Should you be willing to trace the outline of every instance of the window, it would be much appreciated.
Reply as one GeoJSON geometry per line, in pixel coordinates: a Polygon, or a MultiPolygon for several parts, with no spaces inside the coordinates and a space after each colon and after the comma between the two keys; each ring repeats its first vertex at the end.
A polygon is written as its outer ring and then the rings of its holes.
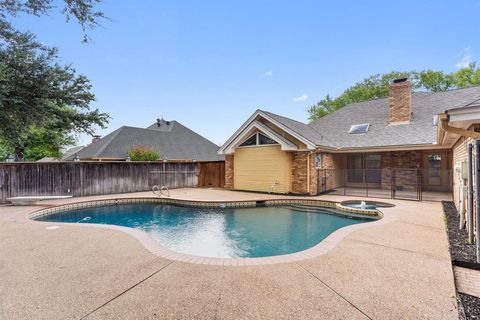
{"type": "Polygon", "coordinates": [[[257,136],[256,134],[252,136],[243,142],[240,146],[252,146],[257,144],[257,136]]]}
{"type": "Polygon", "coordinates": [[[322,166],[322,157],[321,153],[317,153],[315,157],[315,164],[317,169],[321,168],[322,166]]]}
{"type": "Polygon", "coordinates": [[[264,135],[260,133],[258,135],[259,140],[259,144],[262,145],[277,144],[277,142],[264,135]]]}
{"type": "Polygon", "coordinates": [[[348,155],[347,156],[347,164],[348,178],[348,182],[363,182],[363,154],[350,154],[348,155]]]}
{"type": "Polygon", "coordinates": [[[437,154],[430,154],[432,155],[428,155],[428,173],[430,178],[435,177],[440,177],[441,165],[441,155],[437,154]]]}
{"type": "Polygon", "coordinates": [[[368,131],[370,124],[368,123],[364,123],[366,124],[360,124],[352,125],[350,128],[348,133],[351,134],[358,134],[365,133],[368,131]]]}
{"type": "Polygon", "coordinates": [[[272,145],[277,144],[277,142],[261,133],[256,133],[239,145],[241,146],[247,146],[266,145],[272,145]]]}
{"type": "Polygon", "coordinates": [[[381,183],[381,176],[382,172],[381,167],[381,154],[347,154],[347,176],[348,182],[369,183],[381,183]]]}
{"type": "Polygon", "coordinates": [[[381,181],[381,155],[379,154],[366,154],[365,157],[365,163],[366,173],[365,177],[367,183],[380,183],[381,181]]]}

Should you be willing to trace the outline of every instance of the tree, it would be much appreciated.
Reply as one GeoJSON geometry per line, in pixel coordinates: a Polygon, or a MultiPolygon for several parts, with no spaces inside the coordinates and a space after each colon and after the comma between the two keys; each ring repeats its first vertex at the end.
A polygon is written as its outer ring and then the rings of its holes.
{"type": "Polygon", "coordinates": [[[342,94],[333,99],[328,95],[317,103],[308,109],[310,120],[315,120],[339,109],[348,104],[379,98],[387,97],[389,93],[389,86],[394,79],[403,78],[407,78],[411,81],[413,90],[424,90],[434,92],[444,91],[457,88],[461,88],[476,85],[480,85],[480,70],[474,62],[470,66],[451,73],[445,73],[441,71],[426,70],[419,72],[415,71],[403,72],[394,71],[389,73],[373,75],[359,82],[345,90],[342,94]]]}
{"type": "MultiPolygon", "coordinates": [[[[58,63],[57,49],[40,44],[32,33],[17,31],[8,20],[8,16],[13,18],[22,13],[38,16],[50,13],[54,9],[53,0],[0,0],[0,138],[2,149],[15,153],[17,160],[23,160],[25,155],[29,160],[36,160],[45,156],[60,157],[62,148],[75,142],[74,133],[93,134],[95,125],[105,128],[109,118],[107,114],[100,112],[96,109],[91,110],[90,105],[95,99],[88,79],[84,75],[79,75],[71,65],[63,66],[58,63]]],[[[64,0],[65,5],[62,11],[69,21],[73,16],[84,30],[84,42],[88,39],[86,30],[98,25],[98,20],[106,16],[101,12],[94,9],[100,0],[64,0]]]]}
{"type": "MultiPolygon", "coordinates": [[[[53,11],[56,7],[54,4],[58,1],[50,0],[0,0],[0,30],[9,31],[6,35],[3,31],[0,37],[8,36],[8,33],[14,32],[14,29],[7,19],[9,17],[15,17],[21,14],[27,14],[37,16],[47,15],[53,11]]],[[[101,2],[101,0],[64,0],[63,3],[64,4],[60,11],[66,16],[67,22],[74,18],[81,27],[84,34],[83,41],[87,43],[88,39],[87,30],[98,26],[100,20],[108,19],[102,11],[96,10],[96,8],[101,2]]]]}
{"type": "Polygon", "coordinates": [[[388,95],[389,84],[395,79],[407,77],[410,78],[415,88],[417,85],[417,74],[413,72],[402,72],[395,71],[385,74],[375,74],[357,83],[344,91],[341,95],[334,99],[329,95],[308,109],[311,120],[315,120],[337,110],[345,105],[362,101],[384,97],[388,95]]]}
{"type": "Polygon", "coordinates": [[[151,146],[136,146],[130,150],[127,151],[128,155],[132,161],[156,161],[160,159],[160,153],[152,148],[151,146]]]}
{"type": "MultiPolygon", "coordinates": [[[[7,145],[15,151],[17,160],[22,160],[26,148],[31,148],[41,141],[46,142],[56,154],[64,144],[72,142],[72,132],[93,134],[95,125],[104,128],[110,116],[104,113],[100,113],[98,109],[90,110],[90,103],[94,101],[94,96],[91,92],[91,85],[85,76],[77,75],[75,70],[70,66],[62,66],[57,63],[57,53],[55,49],[50,48],[39,45],[31,34],[18,34],[14,42],[7,46],[0,44],[0,135],[7,145]]],[[[32,160],[39,158],[35,156],[32,160]]]]}

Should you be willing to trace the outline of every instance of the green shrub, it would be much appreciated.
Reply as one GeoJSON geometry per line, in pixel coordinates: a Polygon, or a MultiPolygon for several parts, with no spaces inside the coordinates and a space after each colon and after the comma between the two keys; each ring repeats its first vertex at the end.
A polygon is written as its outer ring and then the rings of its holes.
{"type": "Polygon", "coordinates": [[[152,148],[151,146],[136,146],[130,150],[129,149],[128,154],[132,161],[156,161],[160,159],[160,153],[152,148]]]}

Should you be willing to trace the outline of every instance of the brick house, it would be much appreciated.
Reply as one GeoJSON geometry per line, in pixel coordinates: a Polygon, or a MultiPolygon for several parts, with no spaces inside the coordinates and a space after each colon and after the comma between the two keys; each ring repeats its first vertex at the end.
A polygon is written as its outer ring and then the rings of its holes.
{"type": "Polygon", "coordinates": [[[410,82],[405,79],[398,79],[391,84],[388,97],[348,105],[318,120],[307,124],[262,110],[257,110],[225,143],[219,150],[219,154],[225,155],[226,167],[225,188],[251,191],[316,195],[325,192],[356,195],[421,198],[422,193],[441,193],[449,196],[453,193],[458,203],[462,181],[454,171],[463,161],[466,141],[480,135],[473,131],[480,122],[480,86],[441,92],[412,92],[410,82]]]}

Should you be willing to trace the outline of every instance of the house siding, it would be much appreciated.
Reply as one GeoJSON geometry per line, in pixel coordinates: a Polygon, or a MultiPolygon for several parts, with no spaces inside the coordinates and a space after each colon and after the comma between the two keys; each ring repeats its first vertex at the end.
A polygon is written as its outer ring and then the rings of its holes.
{"type": "MultiPolygon", "coordinates": [[[[463,162],[466,162],[467,154],[467,144],[472,143],[475,139],[467,137],[462,137],[453,145],[453,158],[452,171],[454,166],[463,162]]],[[[462,185],[461,176],[455,172],[453,172],[453,199],[457,209],[461,210],[460,209],[461,188],[466,186],[466,180],[462,185]]],[[[470,126],[469,130],[473,130],[480,133],[480,124],[470,126]]],[[[464,202],[466,199],[466,192],[464,192],[464,202]]]]}
{"type": "Polygon", "coordinates": [[[235,152],[234,163],[234,188],[240,190],[245,190],[280,193],[287,193],[291,192],[292,181],[291,172],[292,161],[290,153],[281,150],[280,146],[276,145],[274,146],[264,146],[237,148],[235,152]]]}

